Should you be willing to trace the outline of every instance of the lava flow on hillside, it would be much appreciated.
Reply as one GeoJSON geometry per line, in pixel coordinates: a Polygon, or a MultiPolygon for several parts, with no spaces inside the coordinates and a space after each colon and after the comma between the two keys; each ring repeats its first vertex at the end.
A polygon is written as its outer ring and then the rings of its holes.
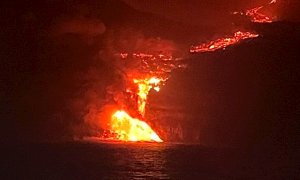
{"type": "Polygon", "coordinates": [[[191,46],[190,51],[191,53],[206,52],[214,51],[220,49],[225,49],[227,46],[235,44],[241,41],[241,40],[258,37],[260,35],[248,32],[236,31],[233,36],[230,37],[220,38],[219,39],[198,45],[194,46],[191,46]]]}
{"type": "MultiPolygon", "coordinates": [[[[223,37],[220,38],[209,42],[191,46],[190,48],[190,52],[193,53],[198,53],[215,51],[216,50],[221,49],[225,50],[225,48],[229,46],[237,43],[241,41],[242,40],[248,39],[255,38],[259,36],[260,35],[255,33],[249,32],[238,31],[234,33],[234,35],[223,37]]],[[[265,6],[261,6],[246,10],[245,12],[235,12],[232,14],[246,16],[250,19],[251,22],[260,23],[270,23],[274,21],[272,18],[262,13],[259,11],[267,6],[274,4],[278,1],[274,0],[273,0],[270,2],[265,6]]]]}
{"type": "MultiPolygon", "coordinates": [[[[114,108],[105,114],[109,114],[106,127],[101,135],[101,139],[123,141],[146,141],[163,142],[162,138],[158,135],[164,130],[154,130],[153,125],[145,118],[148,96],[149,92],[159,92],[161,87],[165,84],[169,77],[172,70],[178,68],[185,67],[180,60],[183,59],[175,57],[172,51],[163,51],[157,50],[155,51],[143,51],[119,52],[115,55],[121,70],[121,87],[115,88],[112,86],[108,88],[112,97],[114,104],[114,108]]],[[[255,38],[259,36],[258,33],[238,30],[231,35],[197,45],[192,45],[189,50],[190,53],[197,53],[212,52],[221,49],[226,49],[226,47],[236,44],[243,40],[255,38]]],[[[265,6],[261,6],[250,9],[243,12],[235,12],[235,14],[249,17],[251,22],[268,23],[274,20],[259,11],[265,7],[276,3],[276,0],[273,0],[265,6]]],[[[107,111],[104,107],[103,111],[107,111]]]]}
{"type": "Polygon", "coordinates": [[[237,12],[238,11],[232,13],[234,14],[248,17],[251,21],[251,22],[262,23],[270,23],[274,21],[274,18],[272,17],[270,17],[265,14],[261,12],[260,11],[265,8],[278,2],[276,1],[278,0],[271,0],[267,5],[263,5],[258,7],[253,8],[245,10],[247,11],[237,12]]]}

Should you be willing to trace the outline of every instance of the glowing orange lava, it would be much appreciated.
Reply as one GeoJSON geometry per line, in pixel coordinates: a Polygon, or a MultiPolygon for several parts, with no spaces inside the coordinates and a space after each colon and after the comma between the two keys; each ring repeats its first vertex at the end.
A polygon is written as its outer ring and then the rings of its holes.
{"type": "MultiPolygon", "coordinates": [[[[114,138],[118,140],[125,141],[148,141],[163,142],[161,138],[157,135],[147,123],[141,120],[136,118],[132,118],[128,113],[123,110],[118,110],[112,115],[111,122],[111,131],[115,134],[114,138]]],[[[157,91],[161,90],[160,89],[159,84],[163,80],[155,77],[151,78],[139,79],[133,79],[134,85],[135,83],[138,87],[137,95],[139,100],[137,101],[139,113],[144,117],[145,113],[145,108],[147,101],[147,97],[149,92],[152,88],[157,91]]]]}
{"type": "Polygon", "coordinates": [[[140,113],[144,116],[145,114],[145,109],[147,98],[149,92],[152,88],[156,91],[158,92],[160,89],[159,85],[162,80],[163,79],[155,78],[157,77],[153,77],[149,79],[134,79],[133,82],[138,85],[138,94],[137,92],[138,98],[138,109],[140,113]]]}
{"type": "Polygon", "coordinates": [[[123,110],[119,110],[112,115],[111,124],[112,122],[112,131],[117,134],[116,139],[124,141],[148,141],[163,142],[161,138],[157,135],[147,123],[138,119],[134,118],[133,118],[124,111],[123,110]]]}
{"type": "Polygon", "coordinates": [[[243,16],[247,16],[250,20],[251,22],[262,23],[270,23],[274,21],[273,18],[270,17],[260,12],[260,10],[261,10],[267,6],[272,5],[270,4],[274,4],[278,1],[276,0],[272,0],[266,5],[257,7],[247,10],[243,12],[235,12],[232,14],[238,14],[243,16]]]}
{"type": "MultiPolygon", "coordinates": [[[[180,58],[174,58],[172,55],[171,50],[165,51],[160,51],[167,49],[162,45],[163,48],[158,51],[152,51],[152,53],[137,52],[131,54],[127,52],[118,53],[118,57],[123,60],[119,62],[125,67],[121,71],[125,74],[123,79],[125,86],[122,90],[118,89],[117,93],[114,94],[114,100],[118,110],[112,112],[108,125],[111,127],[104,132],[103,137],[108,140],[131,141],[145,141],[164,142],[159,136],[145,121],[145,114],[148,95],[151,89],[156,91],[160,91],[160,86],[164,85],[173,69],[185,67],[180,61],[180,58]]],[[[190,52],[195,53],[210,52],[225,48],[246,39],[257,38],[259,35],[254,33],[238,31],[231,36],[220,38],[216,40],[190,47],[190,52]]],[[[273,22],[272,18],[269,17],[260,12],[262,8],[272,4],[275,4],[277,0],[273,0],[266,5],[254,8],[241,12],[235,12],[232,14],[237,14],[248,17],[253,22],[266,23],[273,22]]]]}
{"type": "Polygon", "coordinates": [[[238,31],[237,33],[236,31],[232,37],[228,37],[222,38],[212,41],[198,45],[194,46],[191,46],[190,51],[191,53],[206,52],[214,51],[220,49],[224,49],[228,46],[235,44],[241,41],[241,40],[258,37],[260,35],[247,32],[238,31]]]}
{"type": "MultiPolygon", "coordinates": [[[[220,49],[225,49],[226,47],[237,43],[244,39],[255,38],[259,36],[258,34],[248,32],[236,31],[232,37],[228,37],[222,38],[195,46],[191,46],[190,51],[192,53],[207,52],[214,51],[220,49]]],[[[233,12],[233,14],[236,14],[249,17],[252,22],[263,23],[269,23],[273,22],[273,18],[270,17],[264,14],[259,12],[262,9],[269,5],[271,5],[277,3],[277,0],[271,0],[267,5],[256,7],[245,11],[239,12],[233,12]]]]}
{"type": "MultiPolygon", "coordinates": [[[[119,102],[121,108],[114,112],[111,117],[110,128],[105,136],[109,139],[124,141],[148,141],[161,142],[163,141],[153,129],[144,121],[148,95],[151,89],[156,91],[160,91],[160,87],[167,81],[172,70],[177,68],[186,67],[180,63],[180,60],[172,57],[172,55],[159,53],[158,54],[136,53],[131,54],[125,53],[120,53],[119,57],[124,61],[121,62],[126,63],[126,61],[133,61],[135,66],[134,70],[127,73],[126,78],[127,86],[125,92],[121,93],[126,97],[127,100],[119,102]]],[[[203,52],[214,51],[218,49],[221,49],[245,39],[257,37],[259,35],[248,32],[237,31],[232,37],[220,38],[220,39],[196,46],[191,46],[190,52],[203,52]]]]}
{"type": "Polygon", "coordinates": [[[160,91],[161,87],[169,77],[171,70],[182,67],[178,59],[173,58],[173,56],[167,53],[163,54],[160,52],[151,54],[147,53],[135,53],[131,54],[125,53],[120,53],[119,56],[125,66],[129,64],[126,74],[125,79],[126,84],[125,91],[121,92],[122,99],[127,99],[118,101],[119,98],[116,98],[119,109],[112,113],[109,125],[110,128],[102,136],[109,140],[130,141],[136,142],[137,141],[145,141],[164,142],[155,131],[145,122],[145,114],[148,96],[151,89],[157,92],[160,91]],[[129,65],[133,64],[133,68],[129,65]]]}

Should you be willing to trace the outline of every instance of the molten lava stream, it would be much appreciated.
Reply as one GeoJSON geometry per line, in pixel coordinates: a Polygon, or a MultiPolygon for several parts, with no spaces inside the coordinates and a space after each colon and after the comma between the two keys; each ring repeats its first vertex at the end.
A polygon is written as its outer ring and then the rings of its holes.
{"type": "Polygon", "coordinates": [[[134,141],[132,142],[141,141],[148,141],[163,142],[161,138],[157,135],[147,123],[138,119],[134,118],[133,118],[124,111],[120,110],[119,110],[112,115],[111,124],[112,131],[117,134],[116,140],[127,141],[134,141]]]}
{"type": "Polygon", "coordinates": [[[181,62],[176,58],[173,57],[171,53],[167,52],[164,54],[160,52],[153,52],[153,54],[138,52],[130,55],[126,53],[120,53],[120,59],[126,68],[126,78],[124,75],[124,88],[116,90],[116,97],[113,99],[118,108],[114,111],[110,117],[110,121],[107,128],[102,135],[103,139],[110,140],[138,142],[140,141],[155,142],[164,142],[153,129],[144,120],[146,107],[147,103],[148,95],[151,89],[157,92],[160,91],[160,86],[164,85],[164,84],[170,76],[170,72],[174,69],[183,67],[181,62]],[[131,63],[136,65],[131,67],[131,63]]]}
{"type": "Polygon", "coordinates": [[[263,8],[267,8],[266,7],[271,5],[277,3],[277,0],[273,0],[268,3],[268,4],[261,6],[246,10],[247,11],[241,12],[233,12],[233,14],[238,14],[243,16],[247,16],[250,20],[251,22],[260,23],[272,23],[274,20],[274,18],[268,16],[260,12],[263,8]]]}
{"type": "MultiPolygon", "coordinates": [[[[134,141],[132,142],[141,141],[146,141],[163,142],[162,140],[147,123],[139,119],[131,117],[128,113],[123,110],[119,110],[114,113],[111,118],[111,130],[114,134],[113,138],[117,140],[124,141],[134,141]]],[[[160,90],[159,85],[163,80],[162,78],[152,77],[150,78],[145,78],[133,79],[133,84],[137,86],[137,91],[133,90],[136,88],[130,89],[129,87],[129,92],[133,92],[137,95],[138,99],[134,102],[137,103],[137,110],[143,118],[145,114],[145,108],[147,101],[147,97],[151,89],[158,91],[160,90]]]]}
{"type": "Polygon", "coordinates": [[[190,51],[191,53],[208,52],[214,51],[220,49],[224,49],[229,46],[237,43],[244,39],[255,38],[259,36],[258,34],[254,34],[249,32],[236,31],[232,37],[228,37],[222,38],[212,41],[195,46],[191,46],[190,51]]]}

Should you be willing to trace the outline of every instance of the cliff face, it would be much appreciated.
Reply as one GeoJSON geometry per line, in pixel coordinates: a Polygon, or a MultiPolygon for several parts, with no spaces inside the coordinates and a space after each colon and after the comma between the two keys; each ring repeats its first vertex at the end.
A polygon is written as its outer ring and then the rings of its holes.
{"type": "Polygon", "coordinates": [[[297,49],[297,45],[300,41],[299,37],[299,24],[283,23],[275,23],[266,25],[254,25],[253,27],[261,35],[258,39],[247,40],[223,50],[197,55],[193,55],[188,62],[188,68],[184,71],[174,73],[165,87],[163,87],[161,93],[156,95],[153,104],[153,108],[162,109],[161,111],[165,114],[169,113],[169,117],[164,119],[171,127],[173,124],[175,129],[180,124],[183,129],[183,139],[189,141],[195,141],[209,145],[231,145],[235,146],[246,145],[280,145],[292,144],[297,141],[295,124],[299,111],[299,84],[297,79],[299,79],[299,54],[297,49]]]}

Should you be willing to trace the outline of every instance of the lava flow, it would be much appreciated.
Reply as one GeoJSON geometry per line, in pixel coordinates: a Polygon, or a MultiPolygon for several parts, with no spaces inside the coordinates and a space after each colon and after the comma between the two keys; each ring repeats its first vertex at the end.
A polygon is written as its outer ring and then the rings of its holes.
{"type": "Polygon", "coordinates": [[[124,98],[116,98],[116,104],[122,108],[117,110],[111,115],[111,119],[109,125],[110,129],[104,133],[107,140],[108,139],[123,141],[145,141],[164,142],[159,136],[145,121],[145,114],[148,94],[152,89],[157,92],[160,90],[160,86],[167,80],[172,69],[181,67],[176,58],[174,58],[170,55],[165,55],[160,53],[156,54],[134,53],[132,55],[128,55],[128,53],[120,53],[119,57],[123,61],[126,67],[126,61],[137,62],[138,66],[131,67],[127,70],[125,79],[124,79],[126,86],[123,92],[116,93],[124,98]],[[125,101],[118,99],[126,99],[125,101]]]}
{"type": "Polygon", "coordinates": [[[145,109],[147,98],[149,92],[152,88],[156,91],[158,92],[160,89],[159,84],[162,80],[158,78],[154,77],[153,77],[149,79],[145,79],[137,80],[139,79],[134,79],[133,82],[138,85],[138,109],[140,113],[144,116],[145,114],[145,109]]]}
{"type": "Polygon", "coordinates": [[[112,131],[117,134],[117,138],[118,140],[127,141],[148,141],[163,142],[159,136],[155,133],[149,125],[145,122],[135,118],[133,118],[124,111],[119,110],[112,115],[111,124],[112,122],[112,131]]]}
{"type": "Polygon", "coordinates": [[[278,1],[276,0],[272,0],[272,1],[267,4],[268,5],[256,7],[251,9],[249,9],[243,12],[235,12],[232,14],[238,14],[243,16],[247,16],[250,20],[251,22],[262,23],[270,23],[274,21],[273,18],[270,17],[260,12],[262,9],[268,6],[276,3],[278,1]]]}
{"type": "Polygon", "coordinates": [[[228,46],[235,44],[242,40],[252,38],[258,37],[260,35],[247,32],[238,31],[237,33],[236,31],[232,37],[228,37],[222,38],[212,41],[195,46],[191,46],[190,51],[191,53],[206,52],[214,51],[220,49],[224,49],[228,46]]]}
{"type": "MultiPolygon", "coordinates": [[[[158,92],[160,88],[166,81],[169,77],[172,70],[177,68],[186,67],[179,61],[181,60],[173,57],[171,51],[162,53],[160,50],[149,53],[134,53],[130,54],[126,52],[120,53],[118,55],[122,69],[124,87],[122,89],[114,90],[112,94],[117,110],[111,113],[110,120],[108,124],[108,129],[104,131],[103,137],[106,139],[124,141],[145,141],[164,142],[155,131],[146,122],[145,116],[148,94],[152,89],[158,92]]],[[[243,40],[257,37],[260,35],[249,32],[236,31],[233,36],[229,36],[195,46],[191,46],[190,51],[192,53],[210,52],[225,48],[231,45],[236,44],[243,40]]],[[[252,22],[267,23],[272,22],[272,18],[259,12],[267,5],[258,7],[241,12],[233,12],[236,14],[249,17],[252,22]]],[[[277,0],[272,0],[268,5],[274,4],[277,0]]]]}
{"type": "MultiPolygon", "coordinates": [[[[214,51],[220,49],[224,49],[229,46],[237,43],[245,39],[255,38],[259,36],[259,35],[254,33],[248,32],[236,31],[233,36],[223,37],[225,38],[220,38],[216,40],[205,43],[199,45],[191,46],[190,51],[192,53],[196,53],[209,52],[214,51]]],[[[263,6],[256,7],[245,11],[243,12],[235,12],[232,14],[238,14],[240,15],[249,17],[252,22],[263,23],[269,23],[273,22],[273,19],[264,14],[259,12],[262,8],[264,8],[269,5],[271,5],[277,3],[277,0],[271,0],[267,5],[263,6]]]]}

